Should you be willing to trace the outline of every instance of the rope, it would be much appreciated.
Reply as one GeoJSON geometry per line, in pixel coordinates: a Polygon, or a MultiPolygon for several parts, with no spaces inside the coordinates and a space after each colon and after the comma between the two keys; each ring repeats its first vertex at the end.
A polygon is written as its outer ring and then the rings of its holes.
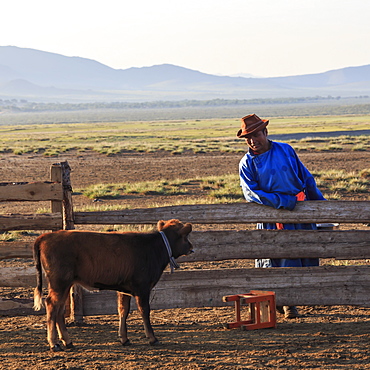
{"type": "Polygon", "coordinates": [[[168,240],[164,232],[163,231],[159,231],[161,235],[167,250],[169,256],[170,262],[171,273],[175,272],[174,271],[174,269],[178,269],[179,267],[174,258],[172,255],[172,251],[168,240]]]}

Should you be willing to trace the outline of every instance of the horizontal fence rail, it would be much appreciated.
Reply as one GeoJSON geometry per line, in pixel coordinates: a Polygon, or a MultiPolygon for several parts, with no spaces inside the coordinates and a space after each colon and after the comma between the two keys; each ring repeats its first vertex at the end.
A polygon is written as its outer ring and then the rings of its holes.
{"type": "MultiPolygon", "coordinates": [[[[225,295],[242,294],[254,290],[266,290],[276,292],[277,305],[357,305],[370,306],[370,266],[323,266],[321,267],[289,268],[278,268],[264,269],[260,268],[176,271],[173,275],[166,271],[152,292],[151,301],[151,308],[156,309],[219,306],[224,305],[221,298],[225,295]]],[[[83,291],[83,315],[113,314],[117,313],[116,298],[116,293],[107,291],[96,293],[83,291]]],[[[5,268],[0,270],[0,279],[5,285],[13,287],[26,286],[35,286],[36,282],[35,270],[32,266],[23,268],[5,268]]],[[[32,313],[30,304],[32,300],[23,300],[24,312],[32,313]]]]}
{"type": "Polygon", "coordinates": [[[0,260],[4,259],[19,258],[31,258],[33,255],[32,249],[33,247],[33,242],[17,241],[5,241],[1,243],[0,244],[0,260]]]}
{"type": "Polygon", "coordinates": [[[36,182],[32,183],[0,183],[0,201],[63,201],[63,188],[61,183],[45,182],[36,182]]]}
{"type": "MultiPolygon", "coordinates": [[[[370,230],[328,231],[320,230],[316,231],[296,230],[287,231],[273,230],[249,230],[241,231],[229,230],[225,231],[216,230],[212,231],[193,231],[190,235],[190,239],[194,246],[195,253],[188,256],[183,256],[177,259],[181,262],[214,261],[233,259],[276,258],[325,258],[348,259],[363,259],[370,258],[370,230]]],[[[3,243],[3,247],[0,246],[0,259],[13,258],[31,258],[33,243],[12,241],[3,243]]]]}
{"type": "Polygon", "coordinates": [[[0,215],[0,231],[21,230],[41,230],[62,229],[63,225],[63,218],[61,213],[46,213],[42,214],[5,214],[0,215]]]}
{"type": "Polygon", "coordinates": [[[317,231],[295,230],[288,231],[274,230],[230,231],[220,231],[208,231],[194,232],[189,236],[194,245],[195,253],[188,256],[180,257],[178,261],[219,261],[229,259],[281,258],[326,258],[349,259],[359,259],[370,258],[370,230],[336,231],[317,231]]]}
{"type": "Polygon", "coordinates": [[[266,206],[253,203],[215,204],[186,205],[162,207],[145,209],[131,209],[116,211],[88,212],[74,212],[74,224],[154,224],[160,219],[169,219],[176,218],[183,221],[201,224],[257,223],[259,222],[302,223],[309,223],[313,222],[322,223],[330,223],[334,222],[345,223],[370,222],[370,201],[309,201],[305,202],[299,202],[293,211],[283,210],[277,210],[266,206]]]}

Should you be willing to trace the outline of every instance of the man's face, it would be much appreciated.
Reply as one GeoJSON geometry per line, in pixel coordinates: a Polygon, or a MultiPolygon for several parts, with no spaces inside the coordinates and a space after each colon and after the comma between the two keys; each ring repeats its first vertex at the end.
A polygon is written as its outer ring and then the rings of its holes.
{"type": "Polygon", "coordinates": [[[246,142],[249,147],[253,152],[257,154],[261,154],[269,150],[270,145],[268,140],[267,137],[267,129],[265,129],[253,133],[245,137],[246,142]]]}

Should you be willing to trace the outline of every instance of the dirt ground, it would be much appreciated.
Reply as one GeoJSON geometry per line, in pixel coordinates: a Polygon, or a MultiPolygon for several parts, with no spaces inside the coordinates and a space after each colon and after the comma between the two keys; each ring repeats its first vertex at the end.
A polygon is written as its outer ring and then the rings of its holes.
{"type": "MultiPolygon", "coordinates": [[[[350,306],[325,306],[299,307],[301,315],[298,319],[288,320],[278,314],[277,328],[249,331],[224,329],[224,324],[234,320],[233,306],[152,311],[152,321],[155,332],[161,342],[160,346],[150,347],[144,337],[142,323],[137,311],[133,311],[128,320],[130,338],[133,346],[122,347],[117,338],[118,322],[115,316],[86,317],[84,327],[71,326],[69,330],[76,348],[53,354],[47,348],[45,315],[19,316],[0,316],[0,369],[16,370],[31,369],[187,369],[257,369],[273,368],[280,369],[370,369],[370,308],[350,306]]],[[[103,156],[92,153],[70,153],[57,158],[47,158],[37,155],[28,156],[0,155],[0,182],[45,181],[50,179],[50,164],[67,160],[72,168],[71,179],[74,190],[91,184],[129,182],[143,180],[190,178],[201,176],[230,174],[237,171],[240,154],[169,155],[159,154],[128,154],[112,157],[103,156]]],[[[310,171],[330,169],[357,170],[370,167],[370,152],[306,153],[298,154],[310,171]]],[[[159,196],[139,196],[109,201],[104,199],[105,204],[128,204],[138,209],[149,203],[166,201],[159,196]]],[[[0,213],[31,213],[35,211],[34,204],[2,202],[0,206],[0,213]]],[[[77,207],[94,202],[77,194],[72,200],[77,207]]],[[[22,263],[15,261],[0,261],[0,266],[22,263]]],[[[33,289],[25,290],[16,294],[27,296],[33,289]]],[[[3,289],[2,295],[10,294],[9,289],[3,289]]],[[[367,195],[361,194],[360,200],[367,195]]]]}

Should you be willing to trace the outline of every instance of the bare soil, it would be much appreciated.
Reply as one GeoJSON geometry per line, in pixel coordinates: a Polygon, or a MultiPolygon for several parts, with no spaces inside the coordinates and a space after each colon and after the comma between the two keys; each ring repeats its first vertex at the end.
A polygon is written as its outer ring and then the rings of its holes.
{"type": "MultiPolygon", "coordinates": [[[[298,319],[287,320],[278,314],[277,328],[248,331],[225,329],[224,324],[234,320],[233,306],[185,309],[152,310],[152,324],[161,344],[151,348],[144,337],[142,323],[138,313],[134,310],[129,318],[129,331],[132,347],[122,347],[117,339],[118,323],[116,316],[86,317],[84,326],[71,326],[69,330],[76,348],[58,353],[51,353],[47,348],[45,320],[43,315],[0,317],[0,369],[18,370],[29,369],[187,369],[261,369],[269,368],[284,369],[370,369],[370,308],[351,306],[325,306],[299,307],[301,315],[298,319]]],[[[50,179],[50,166],[54,163],[67,160],[72,169],[71,178],[74,190],[96,183],[122,183],[143,180],[189,178],[236,173],[241,155],[220,153],[199,155],[133,154],[110,157],[89,153],[71,153],[58,158],[47,158],[37,155],[28,156],[2,155],[0,159],[0,182],[46,181],[50,179]]],[[[370,168],[370,152],[333,152],[329,153],[299,153],[300,157],[309,170],[342,169],[348,171],[370,168]]],[[[129,204],[137,209],[151,203],[170,202],[161,196],[138,196],[112,200],[103,200],[108,204],[129,204]]],[[[0,206],[0,213],[32,213],[40,206],[32,203],[18,203],[2,202],[0,206]]],[[[2,296],[28,297],[33,289],[9,289],[0,290],[2,296]]],[[[80,195],[74,195],[73,202],[76,207],[94,202],[80,195]]],[[[12,264],[28,263],[32,261],[8,260],[0,262],[0,266],[12,264]]],[[[350,199],[368,199],[368,194],[360,194],[350,199]]]]}

